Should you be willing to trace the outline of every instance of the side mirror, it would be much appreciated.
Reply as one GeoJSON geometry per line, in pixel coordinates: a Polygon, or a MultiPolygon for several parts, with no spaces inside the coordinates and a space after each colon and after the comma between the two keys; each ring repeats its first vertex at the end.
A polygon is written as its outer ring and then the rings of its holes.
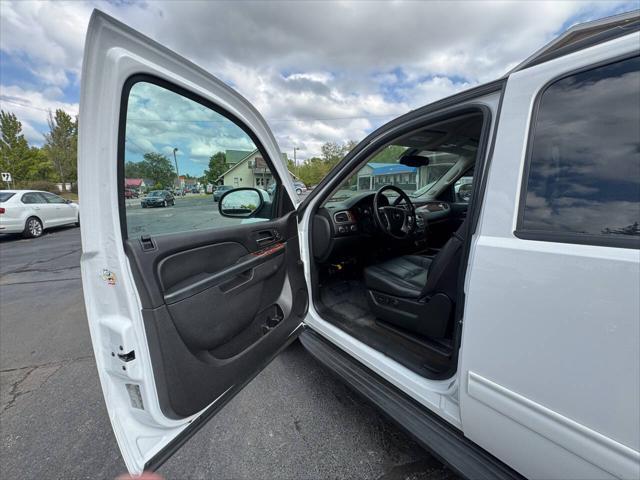
{"type": "Polygon", "coordinates": [[[238,188],[224,192],[218,203],[218,208],[221,215],[226,217],[243,218],[249,218],[255,213],[261,210],[264,203],[263,197],[260,191],[254,188],[238,188]]]}
{"type": "Polygon", "coordinates": [[[67,204],[69,204],[73,203],[72,200],[66,199],[65,202],[67,204]]]}

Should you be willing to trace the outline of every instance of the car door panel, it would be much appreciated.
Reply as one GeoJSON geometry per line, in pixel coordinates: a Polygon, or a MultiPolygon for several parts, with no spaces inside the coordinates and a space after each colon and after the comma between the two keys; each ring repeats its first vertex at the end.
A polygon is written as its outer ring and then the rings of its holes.
{"type": "Polygon", "coordinates": [[[64,211],[65,221],[68,224],[77,222],[78,218],[78,212],[77,207],[72,204],[65,204],[63,207],[64,211]]]}
{"type": "MultiPolygon", "coordinates": [[[[97,11],[92,15],[85,45],[80,108],[82,119],[79,135],[79,193],[83,200],[83,255],[81,263],[86,308],[98,371],[113,429],[129,472],[139,473],[164,461],[251,379],[301,331],[308,302],[300,252],[292,182],[274,138],[263,118],[243,97],[208,73],[117,21],[97,11]],[[124,201],[124,173],[128,96],[136,82],[143,82],[198,104],[199,112],[209,109],[235,125],[234,135],[245,135],[258,150],[279,186],[268,212],[265,218],[222,219],[213,202],[200,202],[202,209],[212,208],[211,214],[156,233],[146,233],[140,223],[128,233],[128,213],[135,205],[124,201]]],[[[168,211],[136,207],[135,215],[153,215],[157,225],[185,210],[173,207],[168,211]]]]}
{"type": "Polygon", "coordinates": [[[59,220],[57,217],[57,210],[55,209],[55,205],[48,203],[44,195],[40,193],[35,193],[34,195],[38,202],[30,204],[34,212],[35,216],[39,217],[43,223],[43,228],[48,228],[53,227],[59,224],[59,220]]]}
{"type": "Polygon", "coordinates": [[[279,350],[281,343],[297,329],[306,311],[307,293],[299,257],[296,216],[293,212],[275,220],[236,226],[232,228],[154,237],[155,250],[145,251],[138,239],[127,240],[127,249],[138,273],[140,283],[149,294],[141,297],[147,333],[155,332],[153,345],[162,353],[154,364],[162,363],[162,371],[170,376],[158,383],[168,386],[164,395],[163,412],[173,418],[187,417],[197,412],[243,377],[242,371],[259,362],[260,357],[272,355],[279,350]],[[279,239],[266,246],[256,242],[256,232],[273,231],[279,239]]]}
{"type": "Polygon", "coordinates": [[[41,194],[45,199],[47,205],[45,209],[46,210],[48,219],[47,226],[58,226],[70,223],[68,209],[71,208],[62,198],[57,195],[46,192],[41,194]]]}
{"type": "MultiPolygon", "coordinates": [[[[182,298],[170,297],[171,293],[179,292],[185,282],[172,275],[166,291],[169,299],[162,299],[163,305],[144,309],[143,314],[152,356],[156,353],[154,368],[156,376],[163,375],[157,385],[167,385],[166,389],[158,388],[164,413],[171,418],[187,417],[206,407],[210,401],[242,382],[250,371],[278,352],[281,347],[297,330],[306,312],[307,296],[302,270],[297,253],[298,242],[297,233],[290,231],[283,235],[282,247],[269,254],[257,255],[257,247],[247,249],[242,243],[225,240],[207,246],[176,253],[162,260],[152,259],[144,261],[156,265],[159,283],[163,285],[162,272],[168,272],[168,265],[182,257],[195,258],[193,250],[206,254],[235,251],[236,255],[227,257],[226,261],[202,262],[201,267],[183,270],[188,281],[198,283],[203,275],[219,278],[192,295],[182,298]],[[207,270],[214,270],[212,276],[207,270]]],[[[295,227],[296,217],[292,214],[279,221],[295,227]]],[[[244,225],[238,229],[250,231],[256,227],[244,225]]],[[[237,230],[230,238],[241,235],[237,230]]]]}
{"type": "MultiPolygon", "coordinates": [[[[637,478],[640,455],[638,357],[640,273],[637,250],[593,244],[578,244],[573,237],[544,242],[517,236],[518,208],[534,198],[541,206],[549,201],[530,192],[521,198],[522,181],[527,179],[528,152],[536,136],[536,103],[549,85],[568,75],[636,54],[640,37],[637,33],[513,73],[507,82],[480,224],[472,240],[467,280],[460,368],[462,385],[460,399],[463,430],[466,436],[529,478],[637,478]],[[526,450],[513,445],[527,445],[526,450]]],[[[581,145],[581,155],[575,158],[576,186],[588,170],[578,160],[589,157],[590,145],[581,145]]],[[[569,194],[561,200],[567,205],[579,204],[569,194]]],[[[581,102],[563,104],[564,111],[574,110],[581,102]]],[[[561,149],[555,148],[549,159],[561,159],[561,149]]],[[[614,139],[605,145],[613,152],[618,148],[614,139]]],[[[614,92],[605,82],[601,92],[614,92]]],[[[598,100],[602,106],[611,100],[604,96],[598,100]]],[[[566,162],[556,172],[568,171],[566,162]]],[[[601,109],[602,118],[607,118],[607,108],[601,109]]],[[[576,209],[567,219],[580,216],[576,209]]],[[[576,129],[575,138],[585,135],[576,129]]]]}

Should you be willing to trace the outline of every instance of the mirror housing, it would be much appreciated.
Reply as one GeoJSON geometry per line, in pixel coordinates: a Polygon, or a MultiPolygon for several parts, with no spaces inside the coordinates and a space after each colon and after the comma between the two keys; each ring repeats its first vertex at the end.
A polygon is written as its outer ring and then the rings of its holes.
{"type": "Polygon", "coordinates": [[[399,162],[400,164],[411,167],[415,167],[417,168],[429,165],[430,161],[429,157],[422,156],[418,155],[413,155],[405,155],[399,158],[399,162]]]}
{"type": "Polygon", "coordinates": [[[229,190],[223,194],[218,203],[219,212],[223,217],[238,218],[249,218],[261,210],[264,204],[264,199],[261,193],[258,189],[245,187],[229,190]]]}

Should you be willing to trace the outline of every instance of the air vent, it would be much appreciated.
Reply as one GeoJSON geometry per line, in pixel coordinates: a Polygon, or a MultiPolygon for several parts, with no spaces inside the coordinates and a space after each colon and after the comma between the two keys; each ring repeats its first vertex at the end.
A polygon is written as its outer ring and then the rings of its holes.
{"type": "Polygon", "coordinates": [[[334,215],[334,219],[336,223],[345,223],[349,222],[350,218],[348,213],[345,211],[341,211],[343,212],[338,212],[334,215]]]}

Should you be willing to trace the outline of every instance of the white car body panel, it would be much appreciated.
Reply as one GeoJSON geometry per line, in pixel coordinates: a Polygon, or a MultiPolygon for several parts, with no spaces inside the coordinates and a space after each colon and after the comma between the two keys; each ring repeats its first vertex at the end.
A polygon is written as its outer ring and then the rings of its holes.
{"type": "Polygon", "coordinates": [[[634,249],[525,240],[514,237],[529,127],[535,97],[544,85],[561,75],[639,50],[640,34],[635,33],[512,74],[507,84],[479,227],[473,239],[465,291],[467,295],[460,362],[462,427],[465,435],[526,476],[534,478],[637,478],[640,471],[640,358],[638,343],[640,336],[640,254],[634,249]]]}
{"type": "MultiPolygon", "coordinates": [[[[174,420],[166,418],[160,409],[141,312],[141,305],[123,244],[119,222],[117,168],[117,150],[121,92],[125,81],[133,74],[145,73],[165,79],[226,109],[251,127],[271,158],[281,158],[276,141],[263,118],[241,95],[200,68],[121,23],[96,10],[91,17],[86,39],[81,88],[78,164],[80,196],[83,200],[82,256],[81,267],[86,307],[97,366],[110,420],[127,467],[131,473],[141,473],[144,465],[196,417],[174,420]],[[126,384],[138,384],[144,410],[132,408],[126,384]],[[116,353],[136,351],[136,360],[127,363],[125,371],[116,353]]],[[[289,173],[282,162],[275,162],[275,167],[291,198],[297,199],[289,173]]]]}

